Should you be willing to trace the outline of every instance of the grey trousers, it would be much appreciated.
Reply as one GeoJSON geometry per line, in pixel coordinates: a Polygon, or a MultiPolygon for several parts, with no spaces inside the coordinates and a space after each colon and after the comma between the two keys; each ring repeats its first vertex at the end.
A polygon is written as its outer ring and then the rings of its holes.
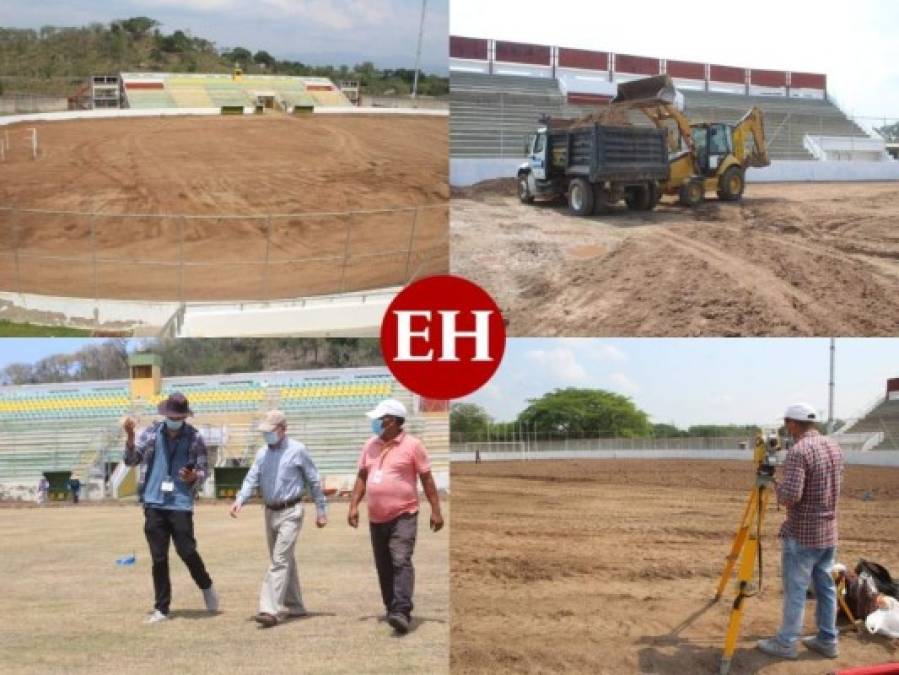
{"type": "Polygon", "coordinates": [[[280,511],[265,509],[265,526],[270,557],[270,565],[265,576],[260,593],[259,604],[259,612],[276,616],[280,613],[299,614],[305,613],[294,552],[297,539],[301,530],[304,511],[301,503],[280,511]]]}
{"type": "Polygon", "coordinates": [[[374,557],[383,601],[388,614],[401,614],[410,617],[413,607],[412,597],[414,590],[414,570],[412,559],[417,533],[417,513],[404,515],[385,523],[370,523],[370,531],[374,557]]]}

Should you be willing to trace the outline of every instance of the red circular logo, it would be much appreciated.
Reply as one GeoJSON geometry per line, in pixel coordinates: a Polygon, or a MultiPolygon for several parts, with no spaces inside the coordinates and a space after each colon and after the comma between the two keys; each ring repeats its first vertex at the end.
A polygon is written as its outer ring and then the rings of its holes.
{"type": "Polygon", "coordinates": [[[438,275],[418,280],[401,291],[387,308],[381,325],[381,349],[388,367],[396,378],[411,391],[427,398],[444,399],[459,398],[476,391],[492,377],[501,362],[505,346],[505,327],[500,310],[490,295],[477,285],[465,279],[450,275],[438,275]]]}

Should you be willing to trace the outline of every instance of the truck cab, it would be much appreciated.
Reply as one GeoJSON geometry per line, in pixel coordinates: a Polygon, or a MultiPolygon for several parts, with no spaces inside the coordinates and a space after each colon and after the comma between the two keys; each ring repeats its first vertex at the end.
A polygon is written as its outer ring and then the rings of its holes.
{"type": "Polygon", "coordinates": [[[547,177],[547,169],[548,165],[547,158],[547,127],[540,127],[535,134],[529,135],[526,151],[528,158],[527,162],[520,167],[530,170],[536,180],[545,180],[547,177]]]}

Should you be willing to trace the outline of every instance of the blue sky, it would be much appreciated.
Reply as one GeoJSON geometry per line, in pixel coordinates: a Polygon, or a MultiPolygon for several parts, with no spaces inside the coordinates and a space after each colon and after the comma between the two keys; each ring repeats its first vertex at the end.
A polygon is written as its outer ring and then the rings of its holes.
{"type": "Polygon", "coordinates": [[[821,72],[828,74],[829,89],[846,112],[858,116],[899,117],[899,39],[895,38],[899,20],[899,3],[894,0],[822,0],[810,1],[759,0],[726,6],[718,4],[675,5],[663,0],[643,0],[639,5],[626,2],[597,2],[593,0],[557,0],[551,6],[541,0],[451,0],[450,27],[452,34],[705,62],[753,68],[821,72]]]}
{"type": "MultiPolygon", "coordinates": [[[[512,420],[527,402],[551,390],[570,386],[600,388],[627,395],[656,422],[670,422],[682,427],[703,423],[770,423],[778,420],[789,403],[806,401],[825,415],[827,410],[829,339],[540,339],[522,338],[509,340],[502,365],[490,383],[465,400],[482,405],[497,420],[512,420]]],[[[856,416],[885,391],[885,379],[899,376],[899,339],[837,339],[836,348],[835,416],[845,418],[856,416]]]]}
{"type": "MultiPolygon", "coordinates": [[[[421,0],[159,0],[41,0],[37,3],[18,0],[0,0],[0,25],[5,27],[38,28],[43,25],[79,26],[94,22],[108,23],[112,20],[140,16],[148,16],[162,22],[165,33],[180,29],[213,41],[220,47],[242,46],[254,51],[264,48],[277,58],[296,60],[315,65],[351,65],[368,60],[379,66],[413,68],[421,9],[421,0]]],[[[422,59],[423,70],[444,75],[447,71],[448,0],[429,0],[422,59]]]]}

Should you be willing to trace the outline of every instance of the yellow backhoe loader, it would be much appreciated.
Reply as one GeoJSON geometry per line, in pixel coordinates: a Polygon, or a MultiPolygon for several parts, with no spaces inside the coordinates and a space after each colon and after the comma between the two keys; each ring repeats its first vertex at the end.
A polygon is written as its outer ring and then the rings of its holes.
{"type": "Polygon", "coordinates": [[[714,191],[722,201],[740,201],[745,188],[745,171],[751,167],[764,167],[770,164],[766,145],[762,110],[753,106],[735,126],[720,122],[691,124],[686,115],[676,105],[677,92],[669,75],[660,75],[619,84],[617,96],[600,116],[621,119],[626,118],[629,110],[641,111],[656,127],[668,130],[669,164],[670,170],[668,179],[660,184],[661,194],[676,195],[682,204],[694,207],[704,201],[706,192],[714,191]]]}

